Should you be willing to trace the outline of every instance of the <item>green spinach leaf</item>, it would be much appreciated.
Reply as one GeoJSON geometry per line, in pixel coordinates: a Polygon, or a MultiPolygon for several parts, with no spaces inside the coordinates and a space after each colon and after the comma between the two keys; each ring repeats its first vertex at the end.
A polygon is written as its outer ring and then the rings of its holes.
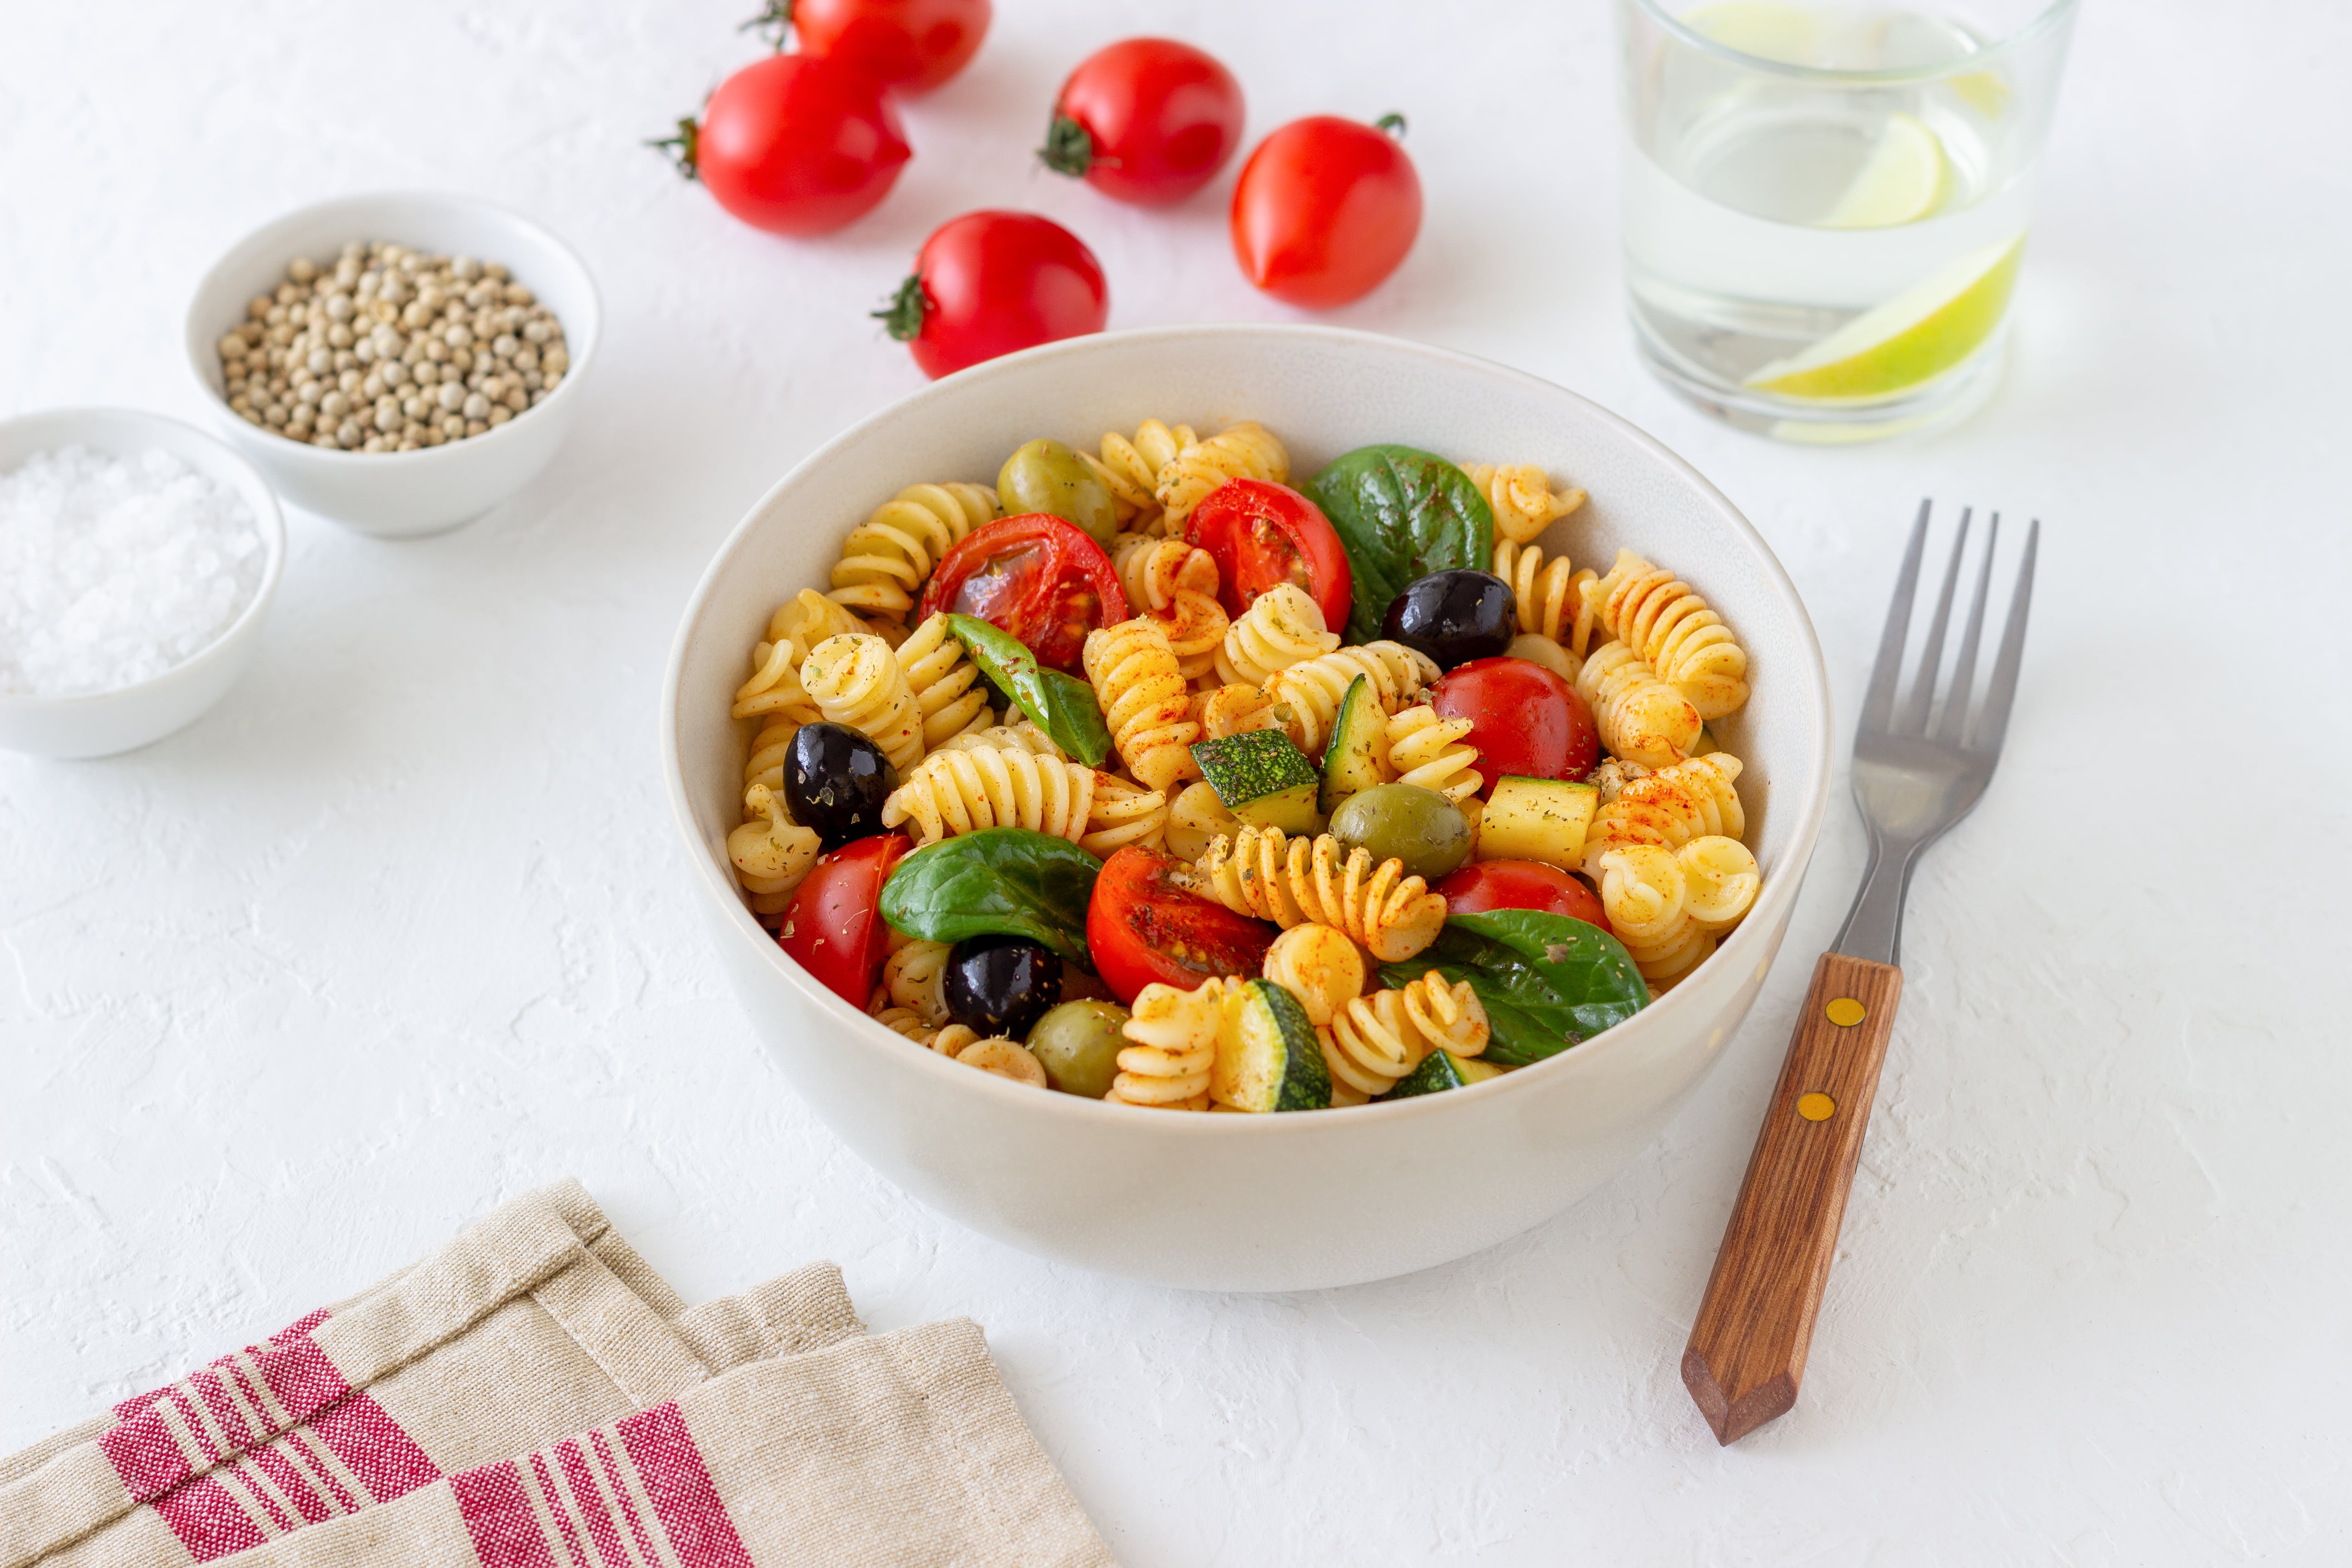
{"type": "Polygon", "coordinates": [[[1495,528],[1490,506],[1462,469],[1439,457],[1402,445],[1378,445],[1357,449],[1338,459],[1315,478],[1306,491],[1333,525],[1346,551],[1353,580],[1353,602],[1345,640],[1354,645],[1377,639],[1388,605],[1410,583],[1432,572],[1453,568],[1492,570],[1495,528]]]}
{"type": "Polygon", "coordinates": [[[1093,689],[1084,680],[1041,666],[1031,650],[1013,636],[985,620],[952,613],[949,616],[949,632],[962,643],[984,676],[1008,696],[1069,756],[1089,767],[1098,767],[1110,751],[1110,738],[1093,689]]]}
{"type": "Polygon", "coordinates": [[[879,910],[889,927],[909,936],[947,942],[989,934],[1016,935],[1038,942],[1068,962],[1092,973],[1085,940],[1087,909],[1101,861],[1065,838],[1024,828],[996,827],[950,837],[906,856],[896,867],[880,894],[879,910]]]}
{"type": "Polygon", "coordinates": [[[1409,961],[1382,965],[1381,979],[1391,987],[1402,986],[1434,967],[1451,982],[1468,980],[1487,1011],[1494,1036],[1482,1059],[1507,1067],[1523,1066],[1553,1056],[1632,1016],[1648,1003],[1648,988],[1617,939],[1591,924],[1562,915],[1525,910],[1499,910],[1450,917],[1435,943],[1409,961]]]}

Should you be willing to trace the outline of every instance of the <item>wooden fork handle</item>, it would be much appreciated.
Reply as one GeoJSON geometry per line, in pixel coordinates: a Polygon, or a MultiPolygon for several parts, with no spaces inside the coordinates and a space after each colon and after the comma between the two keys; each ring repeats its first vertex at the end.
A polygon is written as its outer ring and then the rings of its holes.
{"type": "Polygon", "coordinates": [[[1899,999],[1902,972],[1893,966],[1828,952],[1821,957],[1721,1246],[1682,1364],[1683,1380],[1720,1442],[1727,1445],[1789,1410],[1795,1402],[1899,999]]]}

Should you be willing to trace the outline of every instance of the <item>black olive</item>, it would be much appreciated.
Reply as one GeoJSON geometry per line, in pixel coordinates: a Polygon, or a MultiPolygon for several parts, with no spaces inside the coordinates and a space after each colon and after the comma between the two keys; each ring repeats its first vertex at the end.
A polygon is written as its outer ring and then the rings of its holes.
{"type": "Polygon", "coordinates": [[[942,994],[950,1018],[985,1037],[1003,1037],[1019,1040],[1062,999],[1063,962],[1040,943],[1011,935],[986,935],[968,939],[953,946],[942,976],[942,994]]]}
{"type": "Polygon", "coordinates": [[[1382,636],[1425,653],[1445,670],[1472,660],[1502,655],[1515,636],[1516,595],[1508,583],[1490,573],[1466,569],[1450,569],[1429,574],[1409,584],[1389,605],[1382,622],[1382,636]]]}
{"type": "Polygon", "coordinates": [[[825,850],[884,831],[880,815],[887,796],[898,786],[896,769],[874,741],[849,726],[825,721],[803,725],[792,739],[783,768],[785,799],[793,822],[816,831],[825,850]]]}

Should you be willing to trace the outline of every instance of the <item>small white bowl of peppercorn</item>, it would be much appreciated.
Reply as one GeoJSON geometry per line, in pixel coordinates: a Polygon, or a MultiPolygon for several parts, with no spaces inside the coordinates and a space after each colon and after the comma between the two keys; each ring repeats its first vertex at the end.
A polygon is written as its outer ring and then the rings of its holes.
{"type": "Polygon", "coordinates": [[[359,531],[386,537],[441,532],[480,516],[523,488],[551,458],[568,433],[601,336],[601,308],[593,279],[574,251],[542,227],[486,201],[436,194],[389,194],[337,199],[292,212],[247,237],[215,265],[197,287],[184,323],[187,360],[223,433],[287,500],[359,531]]]}

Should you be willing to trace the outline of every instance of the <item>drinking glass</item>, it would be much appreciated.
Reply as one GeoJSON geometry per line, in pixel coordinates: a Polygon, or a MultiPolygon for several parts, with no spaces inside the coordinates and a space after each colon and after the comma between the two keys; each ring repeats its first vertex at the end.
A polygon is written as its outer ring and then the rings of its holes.
{"type": "Polygon", "coordinates": [[[1972,409],[1996,384],[2008,340],[2007,309],[2025,245],[2034,182],[2076,9],[2075,0],[1925,0],[1934,11],[1797,0],[1618,0],[1624,140],[1622,212],[1631,311],[1641,355],[1675,391],[1735,425],[1797,441],[1859,441],[1937,426],[1972,409]]]}

